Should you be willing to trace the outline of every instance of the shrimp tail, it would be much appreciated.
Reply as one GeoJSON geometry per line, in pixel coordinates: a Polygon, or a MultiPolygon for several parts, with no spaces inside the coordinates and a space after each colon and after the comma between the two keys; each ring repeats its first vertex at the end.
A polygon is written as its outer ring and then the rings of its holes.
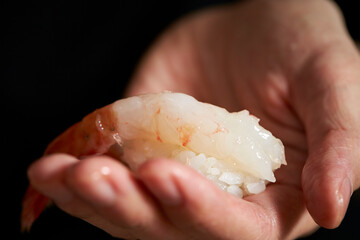
{"type": "MultiPolygon", "coordinates": [[[[87,156],[97,154],[105,154],[113,144],[116,143],[116,127],[115,129],[116,119],[110,107],[104,107],[84,117],[83,120],[75,124],[52,141],[45,150],[44,155],[47,155],[55,153],[64,153],[72,155],[80,159],[87,156]]],[[[21,218],[21,231],[29,231],[33,223],[39,216],[46,206],[50,204],[51,200],[37,191],[30,185],[28,188],[23,200],[21,218]]]]}
{"type": "Polygon", "coordinates": [[[46,149],[44,155],[55,153],[66,153],[79,158],[91,155],[105,153],[115,141],[114,135],[116,135],[116,117],[109,105],[105,107],[97,110],[86,116],[79,122],[72,126],[52,141],[46,149]]]}
{"type": "Polygon", "coordinates": [[[36,190],[30,185],[28,188],[22,203],[21,224],[21,231],[24,232],[29,231],[34,221],[38,218],[41,213],[50,203],[50,199],[40,193],[36,190]]]}

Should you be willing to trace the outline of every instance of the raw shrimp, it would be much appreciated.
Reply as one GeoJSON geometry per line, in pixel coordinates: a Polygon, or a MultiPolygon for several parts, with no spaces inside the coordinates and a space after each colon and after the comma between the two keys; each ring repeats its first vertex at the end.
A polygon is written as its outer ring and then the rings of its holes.
{"type": "MultiPolygon", "coordinates": [[[[168,157],[179,161],[192,167],[212,181],[224,190],[240,197],[250,194],[255,194],[264,190],[267,182],[275,182],[273,171],[282,164],[286,164],[283,144],[268,131],[261,127],[257,118],[249,114],[247,110],[231,113],[224,109],[210,104],[199,102],[191,96],[179,93],[165,92],[161,93],[141,95],[120,100],[88,115],[80,122],[74,125],[54,140],[45,151],[45,155],[57,152],[67,153],[80,158],[86,156],[106,153],[113,145],[122,150],[120,159],[134,171],[142,162],[151,157],[168,157]]],[[[30,186],[23,201],[22,224],[23,231],[29,229],[33,222],[50,201],[30,186]]]]}

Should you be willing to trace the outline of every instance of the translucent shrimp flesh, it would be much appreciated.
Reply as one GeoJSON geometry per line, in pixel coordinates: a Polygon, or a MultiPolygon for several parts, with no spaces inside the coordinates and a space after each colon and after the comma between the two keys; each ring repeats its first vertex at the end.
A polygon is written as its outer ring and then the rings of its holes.
{"type": "MultiPolygon", "coordinates": [[[[117,101],[88,115],[80,122],[74,125],[54,140],[46,149],[45,154],[59,152],[71,154],[79,158],[90,155],[106,153],[110,148],[115,146],[121,150],[121,160],[134,170],[147,159],[153,157],[167,157],[181,162],[195,169],[224,190],[234,195],[241,197],[262,192],[268,182],[275,182],[274,171],[282,165],[286,164],[283,144],[268,131],[259,125],[259,119],[249,114],[247,110],[231,113],[224,109],[210,104],[200,102],[187,94],[164,92],[163,93],[149,94],[132,97],[117,101]]],[[[33,222],[50,201],[30,186],[23,202],[22,223],[23,230],[29,229],[33,222]]]]}

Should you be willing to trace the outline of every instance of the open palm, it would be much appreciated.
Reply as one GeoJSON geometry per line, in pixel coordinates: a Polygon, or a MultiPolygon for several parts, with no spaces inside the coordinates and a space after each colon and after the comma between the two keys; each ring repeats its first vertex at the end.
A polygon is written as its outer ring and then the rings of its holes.
{"type": "Polygon", "coordinates": [[[284,143],[288,165],[275,172],[277,183],[268,185],[265,192],[239,199],[224,192],[189,168],[167,159],[153,159],[141,166],[135,176],[120,164],[106,157],[97,157],[81,162],[69,156],[54,155],[35,164],[29,174],[39,186],[64,210],[102,228],[115,236],[151,239],[291,239],[314,230],[318,224],[331,228],[339,224],[345,212],[352,191],[359,186],[359,161],[353,151],[347,151],[349,146],[359,149],[358,133],[360,129],[355,124],[360,118],[360,110],[350,110],[351,106],[340,103],[346,98],[353,99],[360,96],[360,60],[355,48],[346,34],[338,12],[328,1],[252,1],[210,9],[188,16],[175,24],[159,38],[143,59],[128,89],[128,95],[167,90],[187,93],[202,101],[219,105],[231,111],[246,109],[261,119],[260,124],[269,130],[284,143]],[[123,199],[109,203],[94,189],[87,178],[89,172],[98,171],[104,164],[112,167],[112,174],[105,178],[113,184],[121,182],[115,186],[123,199]],[[49,190],[56,183],[66,192],[75,192],[76,199],[58,200],[59,193],[49,190]],[[52,180],[42,184],[45,178],[36,179],[40,172],[45,172],[55,161],[58,167],[53,169],[52,180]],[[343,119],[351,126],[341,126],[343,119]],[[59,157],[67,159],[60,164],[59,157]],[[344,80],[338,81],[339,75],[344,80]]]}

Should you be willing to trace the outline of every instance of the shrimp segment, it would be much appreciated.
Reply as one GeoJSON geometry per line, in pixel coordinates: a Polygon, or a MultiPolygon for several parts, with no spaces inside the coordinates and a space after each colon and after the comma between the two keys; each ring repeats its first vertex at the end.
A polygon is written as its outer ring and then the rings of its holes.
{"type": "MultiPolygon", "coordinates": [[[[285,163],[283,143],[258,124],[259,120],[249,114],[246,110],[236,113],[229,113],[224,109],[208,104],[199,102],[190,96],[183,94],[165,92],[167,93],[149,94],[123,99],[87,115],[82,121],[74,125],[54,140],[46,149],[45,154],[57,153],[61,152],[70,154],[79,158],[90,155],[107,153],[112,146],[116,146],[121,149],[121,160],[127,163],[131,169],[135,170],[142,163],[151,157],[163,157],[172,158],[193,167],[224,190],[239,196],[257,193],[263,191],[267,182],[275,182],[273,171],[285,163]]],[[[45,207],[50,201],[30,186],[23,202],[22,223],[22,229],[27,230],[45,207]]]]}
{"type": "Polygon", "coordinates": [[[95,111],[84,118],[81,122],[77,123],[67,130],[53,141],[50,144],[45,151],[45,155],[53,153],[67,153],[78,157],[82,157],[90,155],[105,153],[114,142],[113,135],[116,130],[116,117],[110,106],[107,106],[103,108],[95,111]]]}

